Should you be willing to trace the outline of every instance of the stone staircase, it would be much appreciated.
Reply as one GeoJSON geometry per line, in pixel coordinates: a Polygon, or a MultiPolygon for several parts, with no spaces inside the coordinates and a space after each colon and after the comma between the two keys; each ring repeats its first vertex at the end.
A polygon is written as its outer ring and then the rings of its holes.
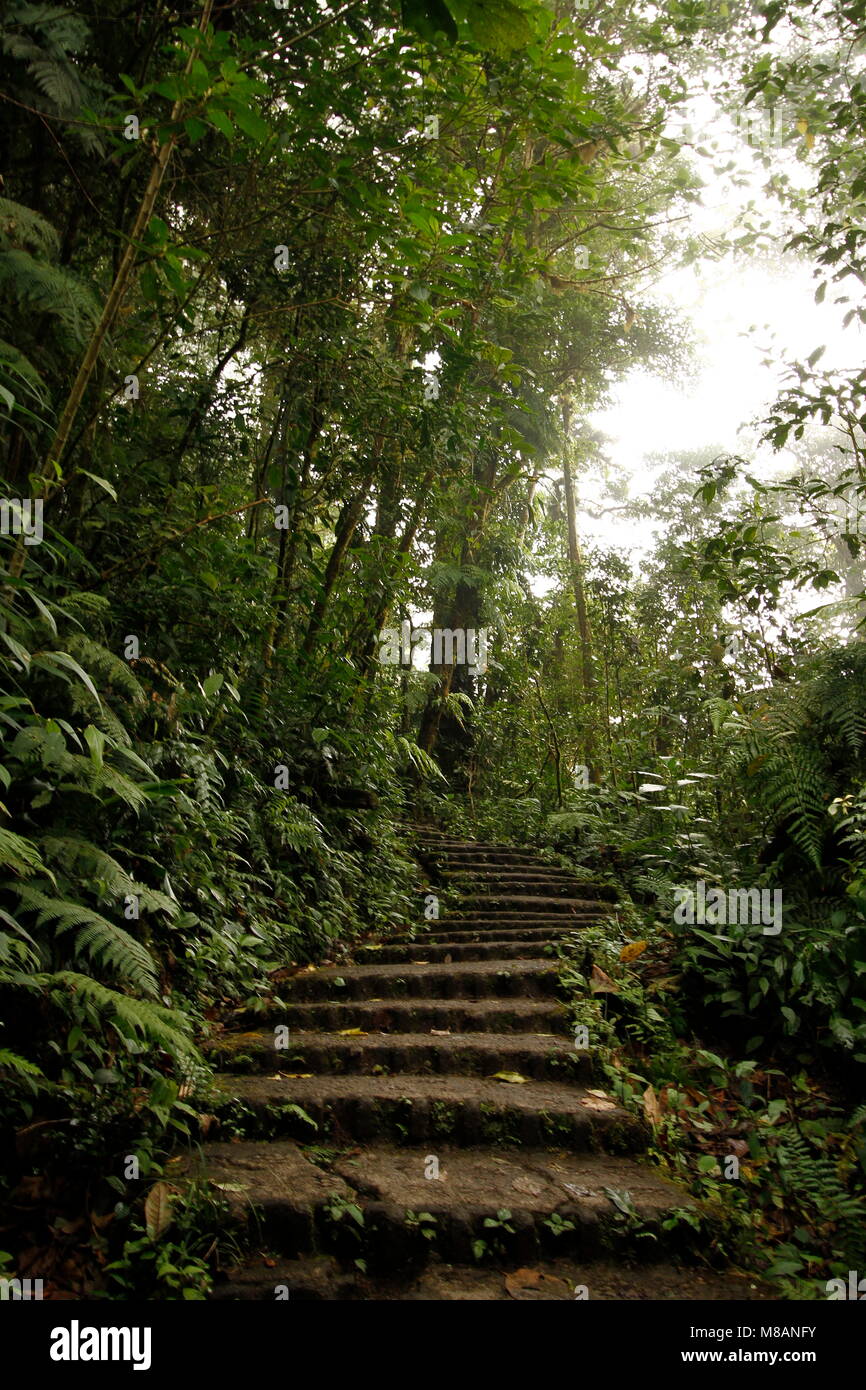
{"type": "Polygon", "coordinates": [[[696,1236],[687,1222],[663,1232],[662,1221],[691,1200],[638,1158],[648,1139],[644,1121],[615,1104],[598,1083],[591,1050],[575,1048],[559,982],[555,943],[600,918],[616,895],[513,847],[462,841],[432,830],[416,830],[416,851],[435,892],[447,892],[449,910],[414,933],[362,948],[354,965],[302,971],[287,986],[288,1007],[278,1007],[256,1031],[226,1033],[217,1041],[220,1133],[234,1137],[204,1144],[200,1159],[180,1161],[183,1171],[207,1176],[229,1202],[231,1218],[254,1253],[215,1290],[214,1298],[455,1299],[614,1297],[750,1297],[711,1275],[703,1280],[644,1263],[648,1253],[667,1257],[696,1236]]]}

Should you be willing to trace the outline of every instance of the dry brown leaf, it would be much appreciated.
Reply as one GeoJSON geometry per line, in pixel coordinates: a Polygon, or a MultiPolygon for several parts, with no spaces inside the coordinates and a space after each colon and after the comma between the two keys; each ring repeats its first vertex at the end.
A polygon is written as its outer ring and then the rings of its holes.
{"type": "Polygon", "coordinates": [[[588,1091],[586,1094],[587,1098],[582,1101],[582,1104],[589,1109],[600,1110],[607,1110],[616,1108],[616,1103],[602,1092],[598,1091],[588,1091]]]}
{"type": "Polygon", "coordinates": [[[622,949],[619,956],[620,962],[627,963],[637,959],[647,948],[648,944],[648,940],[641,940],[627,944],[622,949]]]}
{"type": "Polygon", "coordinates": [[[533,1182],[527,1178],[518,1178],[513,1181],[511,1185],[513,1189],[521,1193],[534,1197],[540,1196],[543,1188],[538,1184],[533,1182]]]}
{"type": "Polygon", "coordinates": [[[158,1181],[151,1188],[145,1201],[144,1209],[147,1234],[150,1240],[156,1241],[166,1232],[171,1225],[173,1220],[171,1208],[172,1196],[172,1190],[166,1182],[158,1181]]]}
{"type": "Polygon", "coordinates": [[[643,1106],[646,1117],[654,1127],[658,1127],[662,1123],[663,1115],[656,1094],[651,1083],[643,1093],[643,1106]]]}
{"type": "Polygon", "coordinates": [[[603,971],[597,965],[593,965],[590,980],[590,987],[593,992],[603,992],[618,993],[619,989],[615,982],[603,971]]]}
{"type": "Polygon", "coordinates": [[[505,1287],[510,1296],[517,1301],[534,1301],[569,1298],[569,1289],[564,1281],[541,1271],[524,1268],[505,1275],[505,1287]]]}

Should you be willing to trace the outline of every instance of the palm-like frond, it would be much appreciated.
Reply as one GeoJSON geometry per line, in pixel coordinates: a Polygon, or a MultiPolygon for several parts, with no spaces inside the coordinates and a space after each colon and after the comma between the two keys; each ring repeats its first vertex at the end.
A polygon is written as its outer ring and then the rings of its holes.
{"type": "Polygon", "coordinates": [[[158,991],[157,966],[149,951],[127,931],[82,904],[52,897],[29,885],[10,885],[17,893],[22,907],[37,914],[36,923],[39,928],[53,922],[59,935],[77,928],[75,951],[108,966],[135,988],[145,994],[156,995],[158,991]]]}
{"type": "Polygon", "coordinates": [[[190,1037],[190,1020],[182,1013],[173,1011],[151,1001],[134,998],[116,991],[86,975],[70,970],[63,970],[46,977],[45,982],[49,987],[59,987],[65,997],[71,994],[78,995],[110,1018],[116,1029],[123,1037],[133,1041],[144,1040],[166,1052],[175,1059],[187,1064],[201,1062],[200,1055],[190,1037]]]}

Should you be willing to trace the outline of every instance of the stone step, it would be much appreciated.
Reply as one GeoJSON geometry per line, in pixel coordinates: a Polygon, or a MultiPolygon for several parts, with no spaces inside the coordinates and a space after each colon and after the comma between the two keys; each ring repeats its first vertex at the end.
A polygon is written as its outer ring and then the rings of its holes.
{"type": "Polygon", "coordinates": [[[514,915],[520,913],[527,915],[580,914],[587,915],[594,912],[598,916],[602,910],[601,904],[603,900],[571,897],[522,894],[490,894],[462,895],[453,910],[448,912],[449,918],[464,916],[477,917],[497,916],[503,913],[514,915]]]}
{"type": "Polygon", "coordinates": [[[274,1029],[260,1029],[249,1032],[224,1034],[207,1045],[208,1056],[233,1072],[341,1074],[396,1074],[400,1072],[488,1076],[501,1071],[512,1071],[533,1079],[590,1081],[594,1070],[591,1052],[576,1049],[566,1036],[537,1034],[457,1033],[445,1035],[381,1033],[347,1036],[336,1033],[290,1031],[286,1047],[277,1048],[274,1029]]]}
{"type": "Polygon", "coordinates": [[[616,1261],[557,1258],[540,1260],[518,1271],[513,1260],[493,1268],[489,1262],[443,1262],[433,1251],[426,1263],[392,1274],[382,1270],[374,1276],[330,1255],[312,1255],[296,1259],[253,1257],[248,1263],[225,1272],[224,1282],[214,1286],[212,1301],[274,1301],[277,1297],[294,1301],[505,1301],[573,1301],[584,1297],[594,1302],[778,1301],[778,1292],[755,1276],[737,1272],[720,1274],[699,1265],[693,1267],[666,1260],[657,1264],[637,1264],[622,1253],[616,1261]]]}
{"type": "MultiPolygon", "coordinates": [[[[412,828],[409,832],[409,838],[415,842],[419,841],[452,844],[465,848],[501,849],[511,847],[501,842],[487,842],[475,839],[468,839],[464,836],[447,832],[435,827],[422,827],[412,828]]],[[[525,848],[519,845],[515,848],[525,848]]]]}
{"type": "Polygon", "coordinates": [[[443,853],[471,855],[524,855],[532,859],[537,858],[537,852],[518,845],[495,845],[479,840],[460,840],[452,835],[415,835],[413,842],[415,848],[426,853],[443,853]]]}
{"type": "Polygon", "coordinates": [[[263,1010],[239,1010],[235,1016],[238,1025],[253,1024],[288,1025],[291,1031],[321,1030],[331,1032],[360,1028],[365,1032],[406,1033],[429,1033],[431,1029],[455,1032],[531,1033],[535,1032],[564,1034],[570,1032],[566,1007],[555,999],[531,1000],[521,997],[512,999],[489,998],[478,1000],[448,999],[366,999],[342,1002],[272,1003],[263,1010]]]}
{"type": "Polygon", "coordinates": [[[531,878],[556,884],[561,882],[574,883],[594,882],[583,879],[572,871],[555,867],[526,863],[528,864],[476,865],[449,865],[441,870],[444,878],[458,882],[468,879],[482,881],[509,881],[515,879],[531,878]]]}
{"type": "Polygon", "coordinates": [[[419,1145],[439,1142],[468,1147],[480,1144],[553,1146],[579,1152],[628,1153],[646,1146],[646,1123],[604,1096],[577,1085],[539,1080],[516,1085],[489,1077],[404,1074],[392,1077],[357,1075],[302,1078],[223,1074],[216,1078],[215,1114],[248,1137],[284,1137],[316,1142],[381,1141],[419,1145]]]}
{"type": "Polygon", "coordinates": [[[471,874],[465,879],[446,879],[442,886],[447,889],[458,889],[460,900],[481,901],[490,897],[503,898],[507,896],[516,898],[535,897],[555,900],[562,898],[575,899],[586,895],[594,902],[604,901],[591,892],[597,885],[578,882],[572,879],[550,880],[535,876],[495,876],[485,880],[471,874]]]}
{"type": "Polygon", "coordinates": [[[527,930],[542,928],[573,931],[597,924],[602,920],[601,914],[589,913],[564,914],[560,913],[539,914],[509,913],[500,911],[493,913],[450,913],[437,920],[444,928],[458,930],[494,930],[499,926],[506,932],[522,937],[524,925],[527,930]]]}
{"type": "Polygon", "coordinates": [[[327,968],[297,975],[285,984],[283,992],[292,1002],[404,998],[437,999],[536,998],[554,995],[559,984],[556,965],[549,959],[536,958],[512,962],[505,960],[441,963],[371,964],[327,968]]]}
{"type": "Polygon", "coordinates": [[[561,866],[549,864],[534,854],[507,849],[480,851],[429,851],[424,853],[425,858],[443,870],[463,872],[473,870],[484,872],[494,872],[500,868],[527,868],[541,870],[560,870],[561,866]]]}
{"type": "Polygon", "coordinates": [[[362,1257],[369,1271],[397,1271],[426,1263],[432,1254],[447,1260],[530,1264],[546,1257],[572,1255],[590,1260],[603,1253],[645,1251],[655,1241],[665,1250],[696,1248],[701,1237],[687,1222],[671,1235],[662,1230],[662,1221],[678,1209],[697,1213],[696,1202],[649,1167],[626,1157],[563,1154],[534,1148],[509,1151],[442,1146],[435,1154],[378,1144],[329,1159],[326,1170],[312,1163],[295,1144],[277,1141],[268,1143],[213,1143],[184,1165],[185,1174],[207,1177],[228,1201],[231,1224],[288,1253],[328,1250],[347,1260],[362,1257]]]}
{"type": "Polygon", "coordinates": [[[396,939],[389,944],[400,947],[405,944],[467,943],[503,941],[526,941],[539,947],[544,943],[561,941],[590,923],[575,918],[564,921],[560,916],[545,925],[523,927],[522,923],[478,926],[467,925],[448,930],[437,931],[413,938],[411,942],[407,939],[396,939]]]}
{"type": "Polygon", "coordinates": [[[544,939],[504,939],[500,934],[489,941],[449,942],[436,941],[425,937],[410,943],[399,944],[391,943],[377,947],[361,947],[355,954],[360,963],[377,961],[384,963],[438,961],[454,962],[478,960],[538,958],[541,951],[552,951],[552,945],[545,943],[544,939]]]}

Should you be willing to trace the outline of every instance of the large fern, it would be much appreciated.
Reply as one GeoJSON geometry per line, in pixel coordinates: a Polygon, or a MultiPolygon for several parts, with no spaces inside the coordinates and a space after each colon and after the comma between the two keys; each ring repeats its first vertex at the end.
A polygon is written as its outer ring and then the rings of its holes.
{"type": "Polygon", "coordinates": [[[84,905],[48,895],[31,885],[5,885],[17,892],[22,908],[36,914],[36,926],[41,927],[53,922],[59,936],[76,928],[75,955],[84,955],[111,969],[135,989],[153,996],[158,994],[157,965],[147,948],[127,931],[84,905]]]}
{"type": "MultiPolygon", "coordinates": [[[[65,116],[80,116],[86,103],[84,80],[77,55],[85,49],[90,37],[89,30],[83,18],[64,6],[28,3],[24,0],[7,0],[0,25],[0,53],[9,60],[13,74],[12,89],[27,105],[65,116]]],[[[83,121],[76,121],[69,127],[69,134],[91,154],[103,153],[103,144],[99,131],[91,128],[83,121]]]]}
{"type": "Polygon", "coordinates": [[[136,896],[146,911],[160,911],[174,918],[179,910],[177,902],[166,894],[137,881],[110,854],[85,840],[75,836],[47,835],[40,842],[40,849],[49,863],[56,862],[62,865],[67,872],[75,874],[105,897],[121,900],[131,895],[136,896]]]}
{"type": "Polygon", "coordinates": [[[771,832],[784,824],[796,846],[816,868],[822,866],[827,839],[834,826],[827,813],[832,800],[852,787],[859,785],[857,769],[866,748],[866,644],[857,641],[841,649],[819,656],[803,674],[799,683],[776,688],[753,711],[745,730],[743,768],[747,785],[771,832]]]}
{"type": "Polygon", "coordinates": [[[187,1064],[201,1062],[200,1055],[190,1036],[192,1024],[188,1016],[155,1003],[123,994],[88,976],[71,970],[62,970],[42,978],[45,985],[54,990],[60,1003],[68,1003],[68,995],[77,995],[108,1017],[122,1036],[131,1040],[141,1039],[162,1049],[174,1058],[187,1064]]]}
{"type": "Polygon", "coordinates": [[[71,271],[38,259],[24,249],[8,249],[0,252],[0,302],[5,300],[7,307],[4,313],[7,323],[14,322],[15,316],[25,313],[42,313],[53,319],[62,332],[67,335],[72,346],[83,343],[97,317],[98,304],[94,294],[71,271]]]}
{"type": "Polygon", "coordinates": [[[28,877],[37,871],[44,872],[44,866],[38,846],[29,840],[4,828],[0,828],[0,863],[23,877],[28,877]]]}

